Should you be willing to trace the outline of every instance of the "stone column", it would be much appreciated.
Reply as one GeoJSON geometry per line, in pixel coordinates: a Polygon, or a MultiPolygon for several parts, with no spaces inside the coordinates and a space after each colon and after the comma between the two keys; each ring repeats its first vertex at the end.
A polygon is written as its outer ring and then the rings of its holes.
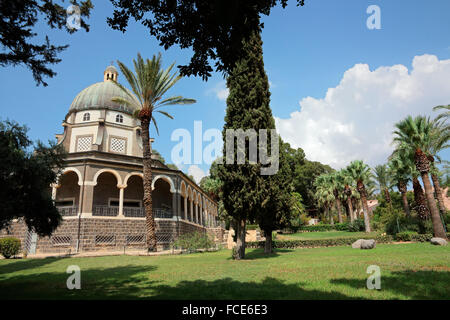
{"type": "Polygon", "coordinates": [[[181,195],[178,191],[176,194],[177,206],[177,214],[180,219],[182,218],[181,215],[181,195]]]}
{"type": "Polygon", "coordinates": [[[184,217],[182,217],[186,220],[188,220],[188,213],[187,208],[188,210],[187,202],[187,198],[185,195],[184,200],[184,217]]]}
{"type": "Polygon", "coordinates": [[[55,184],[53,184],[51,185],[52,189],[52,200],[54,201],[56,200],[57,190],[61,185],[55,184]]]}
{"type": "Polygon", "coordinates": [[[177,216],[178,216],[177,203],[177,193],[175,192],[170,194],[172,194],[172,217],[177,216]]]}
{"type": "Polygon", "coordinates": [[[89,181],[85,181],[85,185],[84,186],[80,185],[80,214],[84,217],[90,217],[92,216],[93,206],[93,199],[94,187],[93,183],[89,181]]]}
{"type": "Polygon", "coordinates": [[[194,220],[193,211],[193,201],[194,200],[190,199],[190,212],[191,222],[195,221],[194,220]]]}
{"type": "Polygon", "coordinates": [[[117,186],[119,189],[119,210],[118,215],[120,218],[124,218],[123,210],[124,194],[124,189],[128,186],[124,185],[119,185],[117,186]]]}

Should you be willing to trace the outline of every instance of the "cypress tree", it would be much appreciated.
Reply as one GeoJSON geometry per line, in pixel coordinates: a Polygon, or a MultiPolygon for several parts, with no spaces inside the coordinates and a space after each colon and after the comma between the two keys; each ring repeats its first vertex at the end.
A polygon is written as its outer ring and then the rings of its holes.
{"type": "MultiPolygon", "coordinates": [[[[262,41],[259,32],[253,32],[242,44],[242,54],[227,79],[227,86],[229,90],[223,135],[225,142],[227,129],[254,129],[259,139],[259,129],[275,129],[275,124],[270,107],[270,96],[268,79],[264,69],[262,50],[262,41]]],[[[236,247],[233,254],[234,259],[243,259],[245,254],[246,221],[259,221],[267,230],[273,227],[277,215],[267,215],[268,211],[274,207],[271,197],[281,191],[270,184],[276,181],[270,176],[261,174],[261,158],[256,165],[248,162],[249,139],[246,140],[245,164],[236,164],[238,151],[235,143],[234,154],[234,163],[219,166],[219,178],[222,182],[221,197],[226,211],[232,218],[235,231],[236,247]]],[[[271,154],[270,145],[270,131],[267,135],[268,154],[271,154]]],[[[226,141],[224,147],[224,155],[226,155],[226,141]]]]}

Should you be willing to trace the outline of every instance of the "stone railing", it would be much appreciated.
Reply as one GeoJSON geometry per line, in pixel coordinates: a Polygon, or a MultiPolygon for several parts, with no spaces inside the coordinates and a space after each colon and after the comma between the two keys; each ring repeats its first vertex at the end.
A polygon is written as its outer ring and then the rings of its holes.
{"type": "Polygon", "coordinates": [[[78,214],[78,206],[57,206],[57,209],[61,215],[65,217],[68,216],[77,216],[78,214]]]}
{"type": "Polygon", "coordinates": [[[119,211],[119,208],[117,207],[112,207],[105,205],[98,205],[93,207],[93,211],[92,215],[95,216],[117,216],[119,211]]]}

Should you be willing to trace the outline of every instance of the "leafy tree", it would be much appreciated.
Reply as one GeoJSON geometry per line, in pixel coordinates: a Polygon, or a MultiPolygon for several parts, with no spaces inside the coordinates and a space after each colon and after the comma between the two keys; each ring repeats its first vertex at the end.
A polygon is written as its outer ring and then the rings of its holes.
{"type": "Polygon", "coordinates": [[[151,59],[144,60],[139,53],[136,60],[133,60],[135,74],[126,66],[122,62],[117,61],[120,68],[132,90],[131,92],[118,82],[114,82],[122,91],[126,93],[127,98],[115,97],[112,100],[132,107],[136,111],[134,115],[140,120],[142,130],[143,150],[143,177],[144,197],[143,201],[146,215],[147,243],[147,247],[149,251],[156,251],[157,247],[156,232],[156,227],[152,210],[152,198],[151,194],[152,190],[151,184],[152,180],[151,156],[150,127],[151,122],[155,127],[156,131],[159,135],[158,127],[153,114],[156,112],[173,119],[169,113],[159,109],[171,105],[178,105],[195,103],[194,99],[187,99],[180,96],[164,97],[168,90],[174,86],[181,78],[176,72],[171,74],[174,64],[164,70],[161,66],[161,55],[155,56],[151,59]]]}
{"type": "Polygon", "coordinates": [[[349,216],[350,216],[350,220],[353,224],[353,221],[357,218],[355,213],[353,209],[354,207],[352,201],[352,199],[356,197],[357,196],[356,187],[353,185],[355,184],[353,178],[347,169],[341,169],[340,173],[344,187],[344,199],[345,197],[349,216]]]}
{"type": "Polygon", "coordinates": [[[0,208],[0,230],[8,227],[13,219],[23,218],[28,228],[41,236],[49,236],[58,226],[62,218],[51,198],[50,185],[56,182],[57,177],[61,172],[65,154],[63,148],[52,143],[48,148],[39,141],[34,147],[34,151],[30,151],[33,145],[27,136],[27,128],[11,121],[0,122],[0,186],[0,200],[2,204],[0,208]]]}
{"type": "MultiPolygon", "coordinates": [[[[227,79],[227,86],[230,91],[227,101],[227,107],[223,132],[223,139],[226,140],[226,130],[231,129],[240,129],[244,130],[253,129],[259,137],[259,129],[273,129],[275,125],[269,104],[270,100],[269,85],[262,58],[262,43],[259,33],[255,32],[249,38],[242,42],[243,50],[245,54],[237,63],[227,79]]],[[[218,167],[218,177],[222,182],[221,197],[226,211],[233,219],[233,224],[236,234],[236,247],[234,259],[243,259],[245,255],[245,245],[246,225],[247,221],[254,221],[258,214],[262,209],[263,200],[266,195],[265,184],[265,177],[261,175],[261,163],[251,164],[248,157],[248,139],[246,139],[246,150],[239,150],[235,144],[233,156],[234,164],[228,164],[224,160],[224,164],[218,167]],[[236,164],[236,154],[244,152],[245,164],[236,164]]],[[[224,143],[224,153],[226,156],[226,143],[224,143]]]]}
{"type": "MultiPolygon", "coordinates": [[[[52,29],[61,29],[65,28],[70,34],[76,30],[67,28],[66,23],[66,8],[56,3],[52,0],[17,0],[13,1],[0,1],[0,42],[4,51],[0,55],[0,66],[17,65],[23,65],[30,69],[32,73],[37,85],[48,86],[43,77],[53,77],[57,74],[48,66],[58,63],[62,60],[57,58],[57,54],[66,49],[69,45],[57,46],[51,44],[47,35],[44,43],[38,44],[32,43],[32,40],[37,34],[34,30],[36,24],[43,20],[52,29]]],[[[80,26],[87,31],[89,31],[89,26],[82,17],[88,18],[93,7],[90,0],[81,1],[79,4],[76,0],[72,0],[71,3],[80,7],[80,26]]]]}
{"type": "Polygon", "coordinates": [[[321,162],[310,161],[304,158],[304,163],[295,167],[293,175],[294,177],[294,188],[296,192],[300,193],[304,201],[303,202],[307,211],[310,212],[316,210],[316,204],[314,196],[315,190],[314,182],[317,177],[325,173],[329,173],[333,171],[333,170],[330,166],[319,163],[321,162]]]}
{"type": "Polygon", "coordinates": [[[326,174],[321,176],[317,177],[315,181],[316,192],[315,192],[314,196],[317,202],[319,207],[323,208],[325,211],[325,218],[330,218],[330,224],[334,224],[333,216],[330,210],[335,199],[333,192],[333,186],[329,183],[329,179],[326,174]]]}
{"type": "Polygon", "coordinates": [[[399,122],[395,125],[396,129],[394,132],[394,143],[404,146],[409,148],[414,155],[414,160],[417,170],[419,171],[424,185],[425,193],[430,211],[433,225],[434,235],[441,238],[447,239],[444,228],[434,197],[429,177],[430,167],[430,157],[432,157],[430,150],[435,128],[433,122],[428,118],[421,116],[414,117],[408,116],[407,118],[399,122]]]}
{"type": "Polygon", "coordinates": [[[364,216],[365,232],[371,232],[369,214],[369,210],[367,201],[367,197],[366,184],[370,181],[372,177],[370,167],[360,160],[356,160],[352,162],[346,169],[352,177],[356,183],[356,187],[360,195],[363,209],[364,216]]]}
{"type": "MultiPolygon", "coordinates": [[[[246,54],[242,47],[242,41],[249,38],[253,32],[260,32],[264,25],[260,21],[260,15],[269,15],[271,8],[279,4],[284,8],[287,4],[287,0],[217,0],[151,1],[132,0],[128,1],[111,0],[115,8],[114,15],[107,20],[109,25],[114,29],[125,32],[130,18],[141,22],[166,50],[175,44],[183,48],[191,48],[193,52],[189,65],[179,66],[182,75],[199,75],[205,80],[209,78],[213,69],[210,63],[214,63],[216,71],[228,74],[235,68],[235,63],[244,59],[246,54]]],[[[304,6],[304,0],[297,0],[297,5],[304,6]]]]}
{"type": "Polygon", "coordinates": [[[402,201],[403,209],[406,215],[409,216],[411,215],[409,207],[407,196],[407,184],[411,178],[411,172],[410,167],[408,164],[407,154],[403,153],[398,153],[389,160],[388,171],[393,183],[395,183],[402,197],[402,201]]]}

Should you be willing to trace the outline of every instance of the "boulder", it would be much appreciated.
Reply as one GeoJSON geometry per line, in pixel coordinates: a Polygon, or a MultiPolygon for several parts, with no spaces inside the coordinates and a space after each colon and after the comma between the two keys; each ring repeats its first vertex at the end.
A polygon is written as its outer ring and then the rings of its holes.
{"type": "Polygon", "coordinates": [[[367,239],[359,239],[352,244],[352,248],[361,249],[372,249],[376,247],[376,241],[373,239],[365,240],[367,239]]]}
{"type": "Polygon", "coordinates": [[[445,239],[436,237],[432,237],[434,238],[431,238],[430,242],[435,245],[447,246],[445,245],[447,245],[447,241],[445,239]]]}

